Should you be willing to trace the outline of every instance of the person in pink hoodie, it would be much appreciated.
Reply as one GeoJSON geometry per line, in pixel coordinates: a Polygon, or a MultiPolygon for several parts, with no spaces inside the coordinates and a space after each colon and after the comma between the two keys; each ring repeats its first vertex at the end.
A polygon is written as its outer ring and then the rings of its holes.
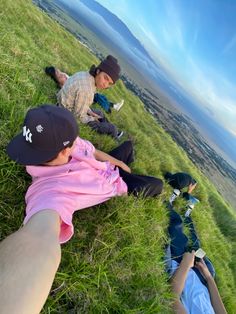
{"type": "Polygon", "coordinates": [[[78,137],[78,126],[76,120],[71,112],[65,108],[49,105],[43,105],[27,111],[22,132],[11,140],[7,147],[7,152],[10,158],[21,164],[26,165],[26,169],[32,178],[32,182],[26,194],[26,215],[23,227],[18,231],[3,241],[0,246],[0,266],[4,271],[0,273],[0,305],[2,313],[15,313],[16,309],[23,313],[38,313],[42,307],[50,290],[54,277],[60,262],[60,244],[69,240],[73,234],[72,215],[77,210],[105,202],[112,197],[130,194],[148,196],[157,196],[162,192],[163,184],[159,178],[132,174],[128,164],[133,161],[133,147],[130,141],[125,142],[107,154],[97,149],[89,142],[78,137]]]}

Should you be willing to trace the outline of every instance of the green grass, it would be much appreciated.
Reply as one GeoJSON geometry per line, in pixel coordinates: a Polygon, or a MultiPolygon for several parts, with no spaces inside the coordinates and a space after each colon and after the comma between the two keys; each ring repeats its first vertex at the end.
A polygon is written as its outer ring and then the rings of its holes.
{"type": "MultiPolygon", "coordinates": [[[[167,240],[166,231],[168,219],[163,202],[172,192],[166,185],[163,194],[157,199],[138,200],[131,197],[124,197],[113,199],[102,205],[77,212],[74,216],[75,233],[73,239],[62,247],[62,261],[54,282],[51,293],[41,313],[171,313],[171,303],[173,299],[164,270],[163,259],[163,248],[167,240]]],[[[92,55],[72,36],[28,1],[24,0],[9,0],[0,2],[0,33],[1,37],[0,54],[1,59],[0,72],[0,133],[1,137],[0,166],[0,235],[1,239],[19,228],[24,216],[24,194],[30,181],[23,168],[9,160],[5,152],[6,144],[21,128],[24,115],[28,108],[44,103],[55,103],[55,85],[43,72],[45,66],[53,64],[71,73],[89,68],[91,64],[99,61],[92,55]]],[[[235,212],[224,201],[212,185],[190,161],[184,151],[175,144],[170,137],[145,110],[141,101],[125,88],[121,81],[105,93],[113,102],[125,98],[125,104],[121,111],[112,113],[110,119],[133,138],[135,145],[136,160],[132,166],[132,170],[138,173],[155,175],[163,178],[164,171],[186,171],[191,173],[199,183],[195,194],[201,201],[194,211],[193,216],[204,249],[215,265],[217,273],[217,282],[223,299],[229,313],[235,313],[236,305],[235,296],[236,219],[235,212]]],[[[110,137],[98,135],[85,126],[81,126],[81,136],[90,140],[100,149],[107,151],[115,147],[115,143],[110,137]]],[[[176,201],[178,208],[184,204],[180,199],[176,201]]]]}

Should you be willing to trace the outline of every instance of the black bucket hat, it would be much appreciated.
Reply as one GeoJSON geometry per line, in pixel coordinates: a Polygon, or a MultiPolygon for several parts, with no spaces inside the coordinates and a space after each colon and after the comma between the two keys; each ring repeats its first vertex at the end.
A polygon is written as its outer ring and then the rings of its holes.
{"type": "Polygon", "coordinates": [[[108,55],[97,67],[99,69],[104,72],[110,76],[114,84],[119,78],[120,74],[120,67],[118,63],[118,60],[114,57],[112,55],[108,55]]]}

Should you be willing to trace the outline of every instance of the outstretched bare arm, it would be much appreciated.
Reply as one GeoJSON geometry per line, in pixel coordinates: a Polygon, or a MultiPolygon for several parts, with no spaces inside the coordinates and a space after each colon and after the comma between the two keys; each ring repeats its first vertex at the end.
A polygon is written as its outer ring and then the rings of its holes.
{"type": "Polygon", "coordinates": [[[58,213],[52,210],[44,210],[32,216],[28,223],[16,232],[12,234],[0,243],[0,306],[2,314],[15,314],[19,313],[30,314],[39,313],[43,306],[47,298],[58,267],[60,262],[61,253],[59,241],[59,237],[60,219],[58,213]]]}

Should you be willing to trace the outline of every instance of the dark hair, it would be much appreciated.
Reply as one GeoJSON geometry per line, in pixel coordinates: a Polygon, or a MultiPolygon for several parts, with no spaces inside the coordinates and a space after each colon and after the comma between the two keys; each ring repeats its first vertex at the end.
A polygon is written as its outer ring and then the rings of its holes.
{"type": "MultiPolygon", "coordinates": [[[[49,158],[51,159],[43,163],[44,164],[48,163],[54,160],[55,159],[56,159],[60,152],[58,152],[53,158],[49,158]]],[[[72,147],[74,142],[70,143],[63,148],[63,150],[67,148],[71,148],[72,147]]]]}
{"type": "Polygon", "coordinates": [[[170,172],[166,172],[164,176],[165,180],[169,181],[172,177],[172,174],[170,172]]]}
{"type": "Polygon", "coordinates": [[[91,75],[94,77],[96,77],[96,76],[98,73],[99,70],[100,72],[99,68],[94,65],[93,64],[90,68],[89,73],[91,75]]]}
{"type": "Polygon", "coordinates": [[[59,83],[56,77],[56,68],[54,66],[50,66],[45,68],[45,73],[49,76],[50,76],[52,80],[56,83],[58,89],[59,88],[60,90],[61,86],[59,84],[59,83]]]}

